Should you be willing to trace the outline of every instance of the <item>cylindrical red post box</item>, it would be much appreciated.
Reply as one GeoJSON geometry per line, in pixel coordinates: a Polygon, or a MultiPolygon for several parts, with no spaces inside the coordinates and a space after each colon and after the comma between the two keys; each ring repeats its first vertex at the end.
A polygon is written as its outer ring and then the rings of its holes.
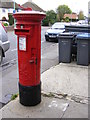
{"type": "Polygon", "coordinates": [[[18,61],[19,79],[19,93],[20,103],[26,106],[32,106],[36,105],[41,102],[41,88],[40,75],[40,71],[41,53],[41,21],[45,16],[45,14],[41,12],[34,11],[30,10],[32,11],[24,11],[18,12],[13,15],[17,22],[16,23],[15,34],[17,35],[18,53],[18,61]]]}

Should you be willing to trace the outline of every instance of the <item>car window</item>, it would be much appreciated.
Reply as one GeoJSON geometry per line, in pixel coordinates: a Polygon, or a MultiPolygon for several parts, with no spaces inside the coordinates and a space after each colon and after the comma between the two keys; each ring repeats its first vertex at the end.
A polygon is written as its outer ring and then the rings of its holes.
{"type": "Polygon", "coordinates": [[[61,24],[60,24],[56,23],[58,24],[53,24],[52,27],[52,29],[65,29],[65,25],[61,24]]]}

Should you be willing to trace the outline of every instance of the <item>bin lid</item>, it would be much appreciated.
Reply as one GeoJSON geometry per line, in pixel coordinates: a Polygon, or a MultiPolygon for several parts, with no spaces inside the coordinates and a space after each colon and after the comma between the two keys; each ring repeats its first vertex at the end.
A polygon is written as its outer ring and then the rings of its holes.
{"type": "Polygon", "coordinates": [[[65,33],[60,33],[59,35],[60,39],[61,37],[66,38],[72,38],[76,36],[76,34],[72,32],[63,32],[65,33]]]}
{"type": "Polygon", "coordinates": [[[90,39],[90,33],[85,33],[81,34],[79,34],[75,37],[78,39],[90,39]]]}

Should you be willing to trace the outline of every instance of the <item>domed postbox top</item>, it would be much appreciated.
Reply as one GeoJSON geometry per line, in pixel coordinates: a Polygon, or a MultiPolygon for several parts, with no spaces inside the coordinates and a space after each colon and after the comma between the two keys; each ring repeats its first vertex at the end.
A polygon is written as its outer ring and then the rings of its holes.
{"type": "Polygon", "coordinates": [[[43,12],[36,11],[30,10],[25,11],[27,10],[18,12],[14,13],[16,14],[35,14],[33,15],[37,14],[44,15],[46,14],[43,12]]]}
{"type": "Polygon", "coordinates": [[[22,11],[14,13],[13,15],[16,20],[31,20],[40,21],[47,15],[43,12],[36,11],[30,10],[24,10],[26,11],[22,11]]]}

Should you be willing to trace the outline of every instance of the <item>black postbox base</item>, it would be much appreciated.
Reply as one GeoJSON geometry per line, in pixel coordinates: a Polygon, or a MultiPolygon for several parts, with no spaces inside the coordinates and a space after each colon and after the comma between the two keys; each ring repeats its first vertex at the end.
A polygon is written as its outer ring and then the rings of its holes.
{"type": "Polygon", "coordinates": [[[19,82],[19,99],[21,104],[25,106],[34,106],[40,103],[41,101],[41,83],[35,86],[22,86],[19,82]]]}

